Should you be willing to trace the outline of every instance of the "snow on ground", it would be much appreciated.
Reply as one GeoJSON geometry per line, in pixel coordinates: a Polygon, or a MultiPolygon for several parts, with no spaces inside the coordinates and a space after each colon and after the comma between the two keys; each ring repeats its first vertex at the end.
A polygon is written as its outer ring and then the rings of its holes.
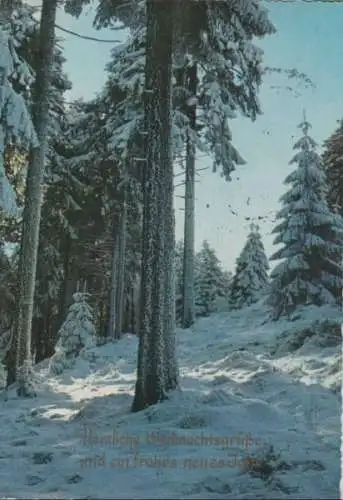
{"type": "Polygon", "coordinates": [[[137,337],[127,334],[121,341],[94,348],[89,354],[89,360],[80,359],[74,368],[55,378],[48,378],[46,361],[42,363],[37,374],[40,384],[39,394],[35,400],[19,400],[10,393],[0,401],[0,423],[3,433],[0,448],[0,498],[71,499],[75,498],[112,499],[146,498],[213,499],[250,498],[339,499],[340,457],[340,409],[341,349],[334,334],[323,341],[323,333],[313,335],[298,349],[295,341],[314,320],[335,319],[341,323],[341,315],[326,308],[307,308],[293,321],[268,322],[265,309],[259,304],[239,312],[223,313],[199,321],[192,330],[178,331],[178,347],[182,388],[167,401],[137,414],[130,413],[135,380],[137,337]]]}

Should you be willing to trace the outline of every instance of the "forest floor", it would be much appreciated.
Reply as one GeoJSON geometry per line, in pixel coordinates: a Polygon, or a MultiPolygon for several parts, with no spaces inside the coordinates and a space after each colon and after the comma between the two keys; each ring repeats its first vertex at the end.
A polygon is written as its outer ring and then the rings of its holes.
{"type": "Polygon", "coordinates": [[[37,368],[38,398],[20,401],[11,391],[0,399],[0,425],[3,433],[0,445],[0,498],[61,499],[138,499],[142,498],[213,499],[283,498],[296,499],[338,499],[340,475],[341,405],[341,339],[326,326],[322,332],[312,324],[317,319],[342,320],[341,313],[325,308],[306,308],[295,321],[270,322],[262,305],[258,304],[239,312],[218,314],[198,321],[192,330],[178,330],[178,353],[182,388],[167,401],[136,414],[130,413],[136,375],[137,337],[126,334],[121,341],[91,349],[87,359],[79,359],[74,367],[57,377],[50,377],[45,361],[37,368]]]}

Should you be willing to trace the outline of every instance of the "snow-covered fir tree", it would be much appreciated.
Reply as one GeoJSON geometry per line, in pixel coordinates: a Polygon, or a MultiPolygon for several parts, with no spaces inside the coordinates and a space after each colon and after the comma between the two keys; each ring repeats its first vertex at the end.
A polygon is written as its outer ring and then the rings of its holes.
{"type": "Polygon", "coordinates": [[[283,220],[272,232],[277,235],[273,243],[283,245],[270,259],[274,260],[283,259],[271,273],[272,280],[268,302],[272,306],[274,320],[285,314],[290,315],[298,305],[336,303],[340,300],[342,283],[342,220],[340,216],[335,214],[329,209],[326,198],[326,180],[320,157],[315,150],[316,144],[308,134],[310,126],[305,117],[303,121],[299,126],[303,132],[301,139],[294,145],[294,149],[299,150],[290,162],[297,164],[297,168],[285,178],[285,184],[292,186],[280,199],[283,205],[276,217],[283,220]]]}
{"type": "Polygon", "coordinates": [[[196,316],[207,316],[216,311],[216,302],[222,291],[222,277],[223,275],[220,262],[216,254],[214,249],[210,247],[209,243],[205,240],[202,245],[201,249],[197,254],[195,273],[195,296],[196,316]]]}
{"type": "Polygon", "coordinates": [[[327,194],[328,203],[332,210],[337,212],[343,217],[343,119],[342,119],[338,128],[324,143],[325,149],[322,158],[323,166],[326,173],[327,185],[328,185],[327,194]]]}
{"type": "Polygon", "coordinates": [[[250,230],[247,240],[236,262],[236,268],[232,283],[229,300],[230,307],[233,309],[239,309],[250,305],[258,301],[267,290],[268,280],[268,274],[269,264],[265,252],[258,225],[252,224],[250,230]]]}
{"type": "Polygon", "coordinates": [[[51,373],[58,374],[62,372],[65,368],[71,367],[76,357],[78,357],[83,349],[94,345],[96,331],[94,325],[93,312],[87,301],[89,297],[89,293],[77,291],[73,296],[73,303],[70,307],[65,321],[59,331],[59,338],[55,349],[55,353],[52,357],[50,363],[50,369],[51,373]]]}

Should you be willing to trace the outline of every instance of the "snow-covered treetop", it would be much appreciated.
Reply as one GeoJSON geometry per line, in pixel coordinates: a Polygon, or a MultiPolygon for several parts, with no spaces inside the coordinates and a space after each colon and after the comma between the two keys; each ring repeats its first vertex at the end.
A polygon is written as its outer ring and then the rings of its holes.
{"type": "MultiPolygon", "coordinates": [[[[293,157],[290,163],[295,163],[302,162],[308,159],[307,155],[302,153],[308,153],[308,152],[316,149],[317,143],[307,134],[311,128],[311,124],[306,120],[305,112],[304,117],[302,122],[297,126],[303,131],[303,136],[294,144],[293,149],[300,149],[301,153],[293,157]]],[[[318,155],[312,157],[316,162],[321,160],[318,155]]]]}
{"type": "Polygon", "coordinates": [[[233,278],[229,301],[231,307],[235,309],[239,309],[243,307],[248,306],[260,299],[262,294],[264,294],[267,290],[269,278],[268,277],[269,262],[266,256],[258,225],[251,224],[250,231],[246,242],[241,252],[236,261],[236,265],[235,274],[233,278]]]}
{"type": "MultiPolygon", "coordinates": [[[[31,145],[37,145],[37,137],[23,96],[15,92],[11,83],[11,78],[17,78],[24,88],[30,85],[32,81],[32,73],[27,65],[18,56],[15,49],[12,37],[0,26],[0,110],[1,122],[5,137],[5,141],[11,141],[26,148],[31,145]]],[[[1,150],[0,154],[4,153],[1,150]]]]}
{"type": "MultiPolygon", "coordinates": [[[[36,16],[37,8],[18,1],[18,4],[12,13],[8,26],[8,33],[10,33],[18,55],[25,60],[32,74],[39,64],[40,24],[36,16]]],[[[53,143],[55,139],[59,141],[62,134],[61,127],[61,123],[65,110],[63,99],[63,93],[71,88],[71,84],[63,70],[63,64],[65,61],[62,50],[58,44],[58,38],[54,47],[54,55],[52,60],[51,77],[51,82],[49,88],[49,114],[48,135],[49,139],[47,153],[48,162],[53,156],[56,157],[56,152],[53,143]]],[[[24,97],[28,107],[32,105],[30,92],[25,91],[24,97]]],[[[12,77],[13,88],[21,93],[22,86],[18,85],[18,81],[12,77]]],[[[30,83],[29,81],[27,87],[33,83],[33,77],[30,83]]]]}
{"type": "MultiPolygon", "coordinates": [[[[317,205],[317,210],[322,213],[329,212],[325,198],[326,181],[325,174],[321,164],[321,159],[316,150],[317,144],[308,134],[311,125],[304,118],[303,122],[298,127],[302,129],[304,135],[296,142],[293,148],[299,150],[291,159],[290,164],[296,163],[299,167],[286,177],[284,182],[293,186],[291,190],[283,195],[280,200],[286,205],[279,215],[283,217],[290,208],[289,204],[294,202],[296,203],[292,209],[305,210],[310,200],[317,205]]],[[[315,208],[313,204],[312,210],[315,208]]]]}
{"type": "Polygon", "coordinates": [[[266,272],[269,268],[268,260],[265,254],[264,248],[261,237],[260,230],[259,226],[253,223],[250,226],[250,232],[248,236],[247,241],[242,250],[237,260],[238,267],[242,266],[243,268],[247,268],[251,267],[252,269],[257,266],[258,270],[264,270],[265,275],[266,277],[266,272]]]}
{"type": "Polygon", "coordinates": [[[126,42],[112,51],[112,57],[110,62],[107,66],[108,78],[103,94],[103,98],[106,105],[106,122],[105,129],[108,135],[108,146],[109,152],[124,162],[129,155],[133,153],[138,137],[138,130],[143,119],[143,99],[145,56],[145,50],[144,46],[145,40],[143,29],[134,36],[130,36],[126,42]]]}
{"type": "Polygon", "coordinates": [[[203,107],[203,120],[205,128],[203,133],[204,141],[208,146],[209,152],[214,156],[213,167],[215,173],[220,165],[222,168],[222,175],[226,181],[231,180],[230,174],[234,171],[237,165],[242,165],[246,163],[232,143],[232,136],[228,121],[236,117],[234,110],[235,108],[229,95],[225,97],[225,93],[218,80],[208,74],[206,74],[202,82],[202,93],[200,101],[203,107]]]}
{"type": "Polygon", "coordinates": [[[39,22],[35,19],[34,15],[37,9],[31,6],[26,4],[17,5],[13,11],[12,11],[8,26],[8,31],[11,33],[14,45],[16,49],[20,48],[34,33],[39,22]]]}
{"type": "MultiPolygon", "coordinates": [[[[279,200],[283,203],[283,207],[276,215],[276,219],[283,219],[283,222],[278,225],[274,228],[273,233],[279,233],[274,242],[274,244],[284,243],[286,246],[292,242],[299,248],[304,244],[304,239],[306,235],[303,228],[307,226],[309,231],[324,225],[330,225],[334,224],[338,229],[340,222],[332,213],[329,208],[326,201],[326,176],[321,164],[321,159],[316,150],[316,143],[308,134],[310,126],[305,117],[299,126],[304,135],[295,143],[294,148],[300,151],[293,156],[290,162],[291,164],[295,163],[299,166],[285,178],[284,183],[292,186],[279,200]]],[[[286,257],[287,250],[281,249],[272,256],[271,259],[278,259],[286,257]]]]}

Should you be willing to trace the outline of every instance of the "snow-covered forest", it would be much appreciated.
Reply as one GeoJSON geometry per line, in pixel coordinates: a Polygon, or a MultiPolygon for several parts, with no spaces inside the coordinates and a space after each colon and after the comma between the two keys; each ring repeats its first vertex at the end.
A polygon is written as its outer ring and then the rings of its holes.
{"type": "Polygon", "coordinates": [[[270,74],[277,74],[284,92],[315,84],[300,68],[271,65],[260,44],[279,33],[268,8],[258,0],[234,0],[190,2],[179,0],[41,0],[38,7],[21,0],[1,0],[0,11],[0,420],[4,434],[0,446],[0,498],[117,498],[204,498],[208,499],[259,498],[339,498],[340,452],[343,207],[343,118],[337,114],[337,127],[320,143],[316,143],[316,110],[303,110],[301,99],[284,178],[272,228],[273,252],[267,249],[262,216],[256,208],[253,217],[246,217],[245,242],[238,237],[242,228],[225,235],[226,247],[241,247],[231,269],[220,259],[209,235],[197,246],[196,233],[203,222],[197,214],[197,181],[203,174],[198,161],[202,154],[211,161],[211,176],[221,185],[232,185],[243,167],[254,168],[249,162],[249,140],[243,147],[234,141],[237,116],[256,124],[265,111],[260,93],[270,74]],[[65,68],[67,60],[58,12],[79,19],[87,8],[100,38],[69,32],[86,43],[101,43],[102,31],[125,32],[122,43],[114,45],[105,69],[105,82],[92,99],[68,99],[73,84],[65,68]],[[183,239],[176,238],[176,202],[182,200],[183,239]]]}

